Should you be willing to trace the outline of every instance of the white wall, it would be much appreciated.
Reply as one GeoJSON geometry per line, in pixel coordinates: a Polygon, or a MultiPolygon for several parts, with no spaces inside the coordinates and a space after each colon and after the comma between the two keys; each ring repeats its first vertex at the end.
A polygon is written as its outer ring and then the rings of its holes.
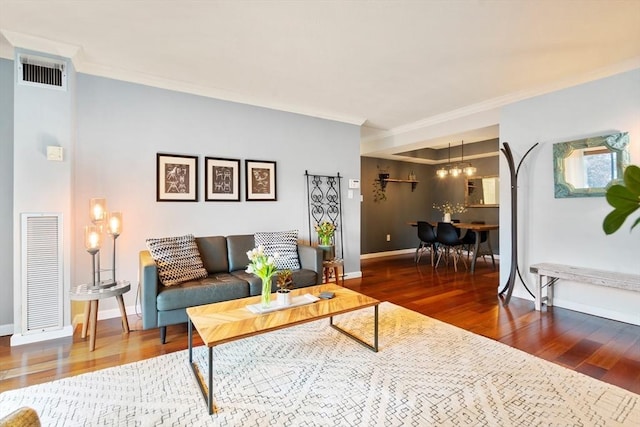
{"type": "MultiPolygon", "coordinates": [[[[13,62],[0,58],[0,197],[0,230],[12,230],[13,226],[13,104],[14,100],[13,93],[13,62]]],[[[4,297],[0,299],[0,335],[8,335],[13,333],[13,283],[10,279],[13,274],[13,239],[0,239],[0,277],[4,278],[3,282],[8,284],[4,287],[0,284],[4,297]]]]}
{"type": "Polygon", "coordinates": [[[65,330],[51,333],[52,337],[66,335],[71,332],[69,315],[70,307],[68,292],[71,284],[70,273],[71,236],[73,235],[73,222],[71,213],[72,197],[72,172],[74,137],[75,133],[73,126],[74,120],[75,72],[70,61],[67,67],[68,84],[66,91],[14,83],[13,189],[13,270],[14,308],[13,313],[15,334],[12,338],[12,343],[20,342],[22,329],[21,292],[20,234],[21,230],[21,213],[62,213],[64,274],[64,311],[67,315],[64,319],[65,330]],[[64,161],[47,161],[47,146],[61,146],[64,151],[64,161]]]}
{"type": "MultiPolygon", "coordinates": [[[[536,279],[529,272],[529,265],[541,262],[552,262],[636,274],[640,274],[640,228],[630,233],[631,220],[627,220],[620,231],[607,237],[602,230],[602,221],[611,209],[603,197],[554,199],[552,147],[555,143],[618,132],[629,132],[632,164],[640,164],[640,69],[513,104],[502,109],[500,124],[500,143],[508,142],[513,150],[516,164],[533,144],[540,143],[525,160],[519,175],[519,266],[527,282],[532,285],[536,279]]],[[[640,325],[640,293],[562,281],[556,285],[554,303],[558,306],[640,325]]],[[[510,209],[500,209],[501,287],[509,276],[511,247],[510,232],[510,209]]],[[[501,156],[501,207],[510,206],[509,170],[505,159],[501,156]]],[[[532,299],[519,282],[514,291],[514,296],[532,299]]]]}
{"type": "MultiPolygon", "coordinates": [[[[236,234],[297,229],[301,238],[308,239],[306,180],[304,172],[335,175],[338,171],[345,178],[342,187],[343,192],[345,247],[345,272],[360,275],[360,197],[346,198],[348,178],[360,178],[359,127],[332,121],[196,96],[83,74],[78,74],[78,140],[75,160],[75,198],[74,211],[76,232],[73,269],[75,283],[90,280],[90,257],[83,248],[81,230],[88,222],[89,200],[93,197],[106,197],[109,209],[123,211],[124,231],[117,241],[119,278],[132,281],[132,292],[125,294],[125,304],[130,307],[134,304],[137,286],[138,252],[145,248],[145,238],[171,236],[192,233],[197,236],[236,234]],[[156,202],[156,156],[158,152],[199,155],[200,202],[156,202]],[[204,156],[242,159],[242,202],[203,202],[204,156]],[[277,161],[277,202],[244,202],[244,159],[277,161]]],[[[100,310],[116,310],[115,300],[100,302],[100,310]]],[[[103,265],[110,265],[110,242],[103,253],[103,265]]]]}

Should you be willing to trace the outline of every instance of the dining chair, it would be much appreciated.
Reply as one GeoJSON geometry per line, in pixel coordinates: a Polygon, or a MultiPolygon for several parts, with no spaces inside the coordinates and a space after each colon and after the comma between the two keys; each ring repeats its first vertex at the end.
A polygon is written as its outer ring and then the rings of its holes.
{"type": "Polygon", "coordinates": [[[437,239],[435,231],[433,226],[429,223],[425,221],[417,221],[417,233],[420,240],[420,244],[416,250],[415,259],[416,264],[419,263],[420,259],[422,255],[425,251],[429,250],[431,259],[431,266],[435,265],[434,264],[434,255],[436,251],[437,239]]]}
{"type": "Polygon", "coordinates": [[[457,262],[461,257],[466,269],[467,267],[465,258],[461,256],[462,248],[464,246],[464,242],[459,238],[457,229],[453,224],[444,222],[438,222],[436,235],[439,245],[439,252],[436,264],[436,269],[438,266],[441,258],[444,252],[447,264],[448,266],[449,256],[452,253],[454,261],[454,269],[457,273],[457,262]]]}

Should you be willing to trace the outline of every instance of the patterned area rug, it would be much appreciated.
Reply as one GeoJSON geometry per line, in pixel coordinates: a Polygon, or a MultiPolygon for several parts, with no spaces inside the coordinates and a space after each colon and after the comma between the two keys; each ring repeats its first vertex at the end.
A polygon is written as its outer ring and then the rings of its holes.
{"type": "MultiPolygon", "coordinates": [[[[612,426],[640,424],[640,396],[553,364],[491,340],[388,303],[380,305],[380,351],[376,354],[329,327],[327,319],[227,344],[214,348],[214,400],[218,408],[218,414],[209,415],[184,351],[40,385],[5,392],[0,395],[0,413],[5,414],[20,406],[34,406],[46,426],[106,425],[115,426],[426,426],[534,426],[541,425],[612,426]]],[[[335,318],[336,323],[363,337],[372,337],[373,309],[366,309],[335,318]]],[[[200,346],[195,352],[201,366],[206,366],[206,349],[200,346]]]]}

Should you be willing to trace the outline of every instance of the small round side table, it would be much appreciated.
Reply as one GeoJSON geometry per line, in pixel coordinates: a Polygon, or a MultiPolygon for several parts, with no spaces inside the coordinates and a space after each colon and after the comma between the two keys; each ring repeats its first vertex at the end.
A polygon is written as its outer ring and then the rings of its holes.
{"type": "MultiPolygon", "coordinates": [[[[323,261],[323,270],[324,282],[328,284],[332,271],[336,285],[340,285],[339,280],[340,276],[339,275],[339,270],[341,267],[344,271],[344,261],[339,258],[333,258],[335,259],[323,261]]],[[[344,276],[341,283],[344,285],[344,276]]]]}
{"type": "Polygon", "coordinates": [[[129,333],[129,327],[124,303],[122,295],[130,290],[130,285],[129,281],[119,281],[113,286],[94,289],[91,285],[87,284],[78,285],[72,288],[70,294],[71,300],[80,301],[86,301],[82,331],[82,339],[86,338],[88,324],[90,321],[89,335],[90,333],[90,351],[94,351],[95,347],[97,323],[98,301],[106,298],[115,297],[118,302],[122,318],[122,325],[124,333],[129,333]]]}

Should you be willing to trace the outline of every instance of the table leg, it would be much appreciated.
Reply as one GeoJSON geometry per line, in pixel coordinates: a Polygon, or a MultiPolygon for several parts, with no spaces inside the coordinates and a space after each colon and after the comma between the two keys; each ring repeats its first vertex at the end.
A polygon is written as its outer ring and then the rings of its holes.
{"type": "Polygon", "coordinates": [[[339,269],[336,265],[335,267],[333,267],[335,279],[336,285],[340,285],[339,281],[339,277],[338,272],[339,274],[339,269]]]}
{"type": "Polygon", "coordinates": [[[472,258],[470,271],[473,273],[475,272],[475,267],[477,258],[479,251],[480,241],[481,239],[480,232],[475,232],[475,236],[474,249],[472,258]]]}
{"type": "Polygon", "coordinates": [[[92,300],[90,304],[91,304],[90,312],[90,324],[91,322],[90,331],[90,351],[94,351],[95,349],[97,322],[98,304],[98,300],[92,300]]]}
{"type": "Polygon", "coordinates": [[[91,303],[90,301],[86,301],[85,306],[84,315],[84,319],[82,329],[81,338],[85,339],[87,335],[90,311],[91,303]]]}
{"type": "Polygon", "coordinates": [[[541,311],[542,289],[542,275],[538,274],[537,280],[536,281],[536,285],[534,289],[534,306],[536,311],[541,311]]]}
{"type": "Polygon", "coordinates": [[[203,384],[203,379],[198,365],[193,360],[193,325],[191,319],[188,317],[188,349],[189,363],[195,376],[197,382],[207,406],[210,415],[217,411],[213,403],[212,391],[213,387],[213,377],[212,354],[212,347],[208,347],[208,361],[209,369],[207,381],[207,385],[203,384]]]}
{"type": "Polygon", "coordinates": [[[125,307],[122,295],[117,295],[116,298],[117,299],[121,314],[122,320],[122,324],[123,330],[125,333],[129,333],[129,326],[125,307]]]}
{"type": "Polygon", "coordinates": [[[333,316],[329,317],[330,325],[331,327],[364,346],[375,352],[378,352],[378,335],[379,329],[378,324],[379,316],[378,305],[374,305],[374,344],[372,345],[366,342],[362,339],[339,327],[333,323],[333,316]]]}
{"type": "Polygon", "coordinates": [[[192,351],[193,345],[193,327],[192,322],[190,318],[188,318],[188,347],[189,363],[192,364],[193,362],[193,355],[192,351]]]}

